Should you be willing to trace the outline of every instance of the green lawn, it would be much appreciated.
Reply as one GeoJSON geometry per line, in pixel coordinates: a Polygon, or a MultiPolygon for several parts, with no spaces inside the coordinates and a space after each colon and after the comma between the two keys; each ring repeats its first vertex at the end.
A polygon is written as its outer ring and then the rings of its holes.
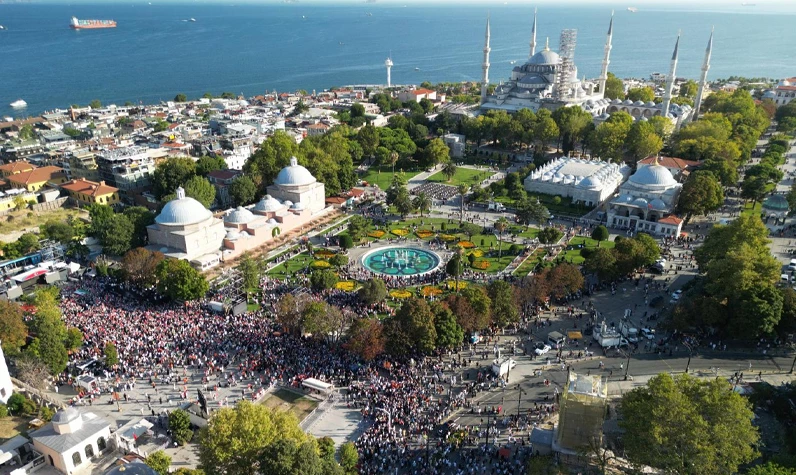
{"type": "Polygon", "coordinates": [[[318,406],[319,402],[297,393],[284,389],[280,389],[263,399],[260,403],[269,408],[277,410],[286,410],[292,412],[300,422],[305,418],[318,406]]]}
{"type": "MultiPolygon", "coordinates": [[[[597,248],[599,243],[595,240],[588,237],[576,236],[569,243],[566,250],[558,255],[558,259],[563,259],[563,261],[577,265],[582,264],[585,260],[580,254],[581,249],[577,247],[582,244],[588,248],[597,248]]],[[[615,242],[611,241],[603,241],[599,247],[611,248],[615,247],[615,242]]]]}
{"type": "Polygon", "coordinates": [[[544,262],[544,258],[547,254],[547,250],[543,248],[539,248],[532,253],[514,272],[514,275],[521,276],[527,276],[538,265],[544,262]]]}
{"type": "Polygon", "coordinates": [[[305,252],[302,253],[286,261],[281,263],[268,271],[266,275],[273,277],[284,277],[287,275],[292,275],[297,271],[304,269],[315,260],[314,258],[305,252]]]}
{"type": "MultiPolygon", "coordinates": [[[[361,179],[371,185],[378,185],[381,190],[387,190],[393,182],[393,176],[392,167],[384,166],[370,167],[367,172],[360,176],[361,179]]],[[[395,174],[403,174],[407,181],[420,173],[420,170],[412,171],[403,171],[396,169],[395,174]]]]}
{"type": "MultiPolygon", "coordinates": [[[[537,193],[527,193],[528,198],[537,198],[549,210],[552,215],[582,216],[592,209],[586,206],[573,204],[571,198],[537,193]],[[560,202],[556,203],[556,198],[560,198],[560,202]]],[[[508,206],[514,206],[515,200],[507,196],[498,196],[493,198],[494,201],[502,203],[508,206]]]]}
{"type": "Polygon", "coordinates": [[[751,206],[752,202],[748,202],[743,205],[741,215],[753,215],[760,216],[762,209],[762,202],[755,203],[754,207],[751,206]]]}
{"type": "Polygon", "coordinates": [[[458,167],[455,174],[449,182],[448,179],[441,171],[429,177],[426,181],[433,182],[438,182],[444,184],[455,186],[462,184],[471,185],[479,183],[491,176],[494,172],[487,170],[477,170],[468,168],[458,167]]]}

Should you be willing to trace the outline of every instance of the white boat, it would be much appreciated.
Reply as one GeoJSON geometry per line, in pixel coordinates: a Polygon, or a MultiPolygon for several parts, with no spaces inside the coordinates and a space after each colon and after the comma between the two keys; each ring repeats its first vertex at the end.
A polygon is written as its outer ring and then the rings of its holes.
{"type": "Polygon", "coordinates": [[[635,13],[639,10],[635,7],[628,7],[627,10],[628,11],[632,13],[635,13]]]}
{"type": "Polygon", "coordinates": [[[511,62],[510,60],[510,64],[512,64],[512,65],[516,63],[516,60],[512,60],[511,62]]]}
{"type": "Polygon", "coordinates": [[[21,99],[18,99],[10,104],[11,107],[14,108],[22,108],[27,107],[27,102],[21,99]]]}
{"type": "Polygon", "coordinates": [[[4,121],[8,122],[12,122],[14,119],[13,118],[9,116],[6,116],[2,119],[4,119],[4,121]]]}
{"type": "Polygon", "coordinates": [[[5,30],[6,28],[2,25],[0,25],[0,30],[5,30]]]}
{"type": "Polygon", "coordinates": [[[420,68],[419,67],[415,67],[414,70],[416,71],[420,71],[420,68]]]}
{"type": "Polygon", "coordinates": [[[196,19],[194,18],[190,18],[190,20],[188,21],[192,22],[196,22],[196,19]]]}

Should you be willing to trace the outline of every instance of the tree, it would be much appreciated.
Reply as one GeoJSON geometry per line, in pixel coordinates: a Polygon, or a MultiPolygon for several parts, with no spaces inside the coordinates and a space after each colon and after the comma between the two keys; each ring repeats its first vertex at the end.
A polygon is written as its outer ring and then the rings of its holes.
{"type": "Polygon", "coordinates": [[[626,98],[634,102],[638,101],[647,102],[653,101],[655,97],[654,91],[651,87],[647,86],[642,86],[644,87],[631,88],[628,90],[626,98]]]}
{"type": "Polygon", "coordinates": [[[223,157],[211,156],[201,156],[196,163],[196,173],[198,176],[205,177],[211,172],[221,170],[225,170],[227,167],[226,163],[223,157]]]}
{"type": "Polygon", "coordinates": [[[80,348],[82,344],[83,340],[83,333],[77,328],[72,327],[67,329],[66,336],[64,342],[65,346],[68,351],[74,351],[80,348]]]}
{"type": "Polygon", "coordinates": [[[447,181],[450,182],[453,176],[455,175],[458,168],[452,161],[447,161],[444,165],[441,171],[447,177],[447,181]]]}
{"type": "Polygon", "coordinates": [[[690,79],[680,85],[679,94],[680,96],[690,98],[694,98],[698,91],[698,84],[693,80],[690,79]]]}
{"type": "Polygon", "coordinates": [[[309,439],[300,428],[296,417],[292,412],[274,410],[262,405],[242,400],[233,408],[226,407],[215,412],[208,422],[208,426],[200,431],[199,456],[202,467],[208,475],[224,475],[229,474],[252,475],[259,473],[279,473],[259,470],[260,455],[265,448],[278,440],[291,440],[299,445],[309,439]]]}
{"type": "Polygon", "coordinates": [[[93,204],[88,207],[90,220],[89,235],[98,239],[100,239],[108,222],[112,219],[115,213],[110,206],[97,204],[93,204]]]}
{"type": "Polygon", "coordinates": [[[354,246],[354,242],[352,236],[347,234],[342,234],[338,236],[338,243],[340,248],[344,250],[350,249],[354,246]]]}
{"type": "MultiPolygon", "coordinates": [[[[594,155],[605,159],[609,159],[617,162],[621,161],[623,149],[626,139],[632,125],[623,120],[611,121],[610,119],[598,125],[594,131],[590,136],[590,147],[594,155]]],[[[615,117],[628,114],[621,112],[614,112],[611,117],[615,117]]]]}
{"type": "Polygon", "coordinates": [[[19,305],[14,302],[0,299],[0,342],[2,342],[2,349],[7,354],[17,354],[19,350],[26,342],[28,331],[23,319],[23,313],[19,305]]]}
{"type": "Polygon", "coordinates": [[[369,157],[373,157],[379,145],[380,139],[379,131],[377,130],[375,126],[369,124],[362,127],[357,134],[357,140],[360,144],[365,155],[369,157]]]}
{"type": "Polygon", "coordinates": [[[309,440],[299,443],[290,439],[278,439],[264,448],[259,458],[259,465],[260,473],[292,475],[325,475],[330,473],[337,464],[334,458],[322,460],[317,451],[314,441],[309,440]]]}
{"type": "Polygon", "coordinates": [[[209,287],[207,282],[204,277],[185,260],[173,259],[165,259],[159,263],[156,269],[157,287],[159,293],[174,300],[182,300],[187,301],[202,298],[207,292],[209,287]]]}
{"type": "Polygon", "coordinates": [[[147,232],[147,226],[154,224],[155,214],[144,207],[140,206],[126,207],[123,213],[133,226],[133,235],[130,242],[131,247],[140,247],[145,245],[148,239],[147,232]]]}
{"type": "Polygon", "coordinates": [[[376,303],[381,302],[386,298],[387,294],[386,286],[383,280],[376,278],[371,278],[364,282],[358,292],[359,298],[367,305],[372,305],[376,303]]]}
{"type": "Polygon", "coordinates": [[[328,270],[315,270],[310,275],[310,283],[313,290],[318,291],[334,288],[338,281],[339,280],[337,275],[334,271],[326,269],[328,270]]]}
{"type": "Polygon", "coordinates": [[[784,467],[773,462],[769,462],[763,465],[759,465],[752,467],[746,471],[745,470],[745,475],[794,475],[794,470],[789,468],[784,467]]]}
{"type": "Polygon", "coordinates": [[[372,221],[360,215],[353,215],[348,221],[347,231],[355,243],[356,242],[360,242],[367,234],[372,221]]]}
{"type": "Polygon", "coordinates": [[[598,248],[594,253],[585,260],[584,264],[584,268],[589,272],[597,275],[600,280],[609,280],[618,275],[616,264],[616,258],[615,254],[612,250],[605,248],[598,248]]]}
{"type": "Polygon", "coordinates": [[[98,109],[102,108],[102,104],[101,103],[98,99],[94,99],[89,103],[89,107],[93,109],[98,109]]]}
{"type": "Polygon", "coordinates": [[[24,233],[19,237],[17,241],[16,246],[19,251],[20,255],[26,255],[40,249],[40,242],[39,238],[36,234],[32,233],[24,233]]]}
{"type": "Polygon", "coordinates": [[[448,306],[456,317],[457,321],[465,333],[470,333],[484,329],[490,324],[491,318],[491,310],[492,302],[483,287],[479,286],[469,286],[450,296],[444,301],[448,306]]]}
{"type": "Polygon", "coordinates": [[[516,214],[519,221],[526,226],[530,226],[533,221],[537,223],[539,227],[543,227],[545,223],[549,220],[550,216],[549,210],[536,198],[521,200],[516,206],[516,214]]]}
{"type": "Polygon", "coordinates": [[[235,206],[245,206],[254,202],[257,194],[257,187],[250,177],[243,175],[233,180],[229,187],[229,193],[235,206]]]}
{"type": "Polygon", "coordinates": [[[186,184],[190,178],[196,175],[196,164],[191,158],[185,157],[170,157],[158,164],[151,176],[152,185],[156,198],[160,200],[166,195],[176,192],[177,188],[186,184]]]}
{"type": "Polygon", "coordinates": [[[136,248],[126,252],[122,260],[122,269],[125,280],[143,288],[147,288],[156,285],[157,281],[156,276],[156,270],[161,261],[165,260],[165,255],[158,251],[150,251],[144,248],[136,248]]]}
{"type": "Polygon", "coordinates": [[[345,442],[340,447],[339,452],[340,464],[344,471],[345,475],[355,475],[358,473],[357,468],[359,461],[359,455],[355,445],[351,442],[345,442]]]}
{"type": "Polygon", "coordinates": [[[752,200],[752,206],[754,207],[758,201],[762,200],[765,195],[768,191],[769,180],[765,177],[761,176],[753,176],[744,180],[741,185],[741,197],[747,200],[752,200]]]}
{"type": "Polygon", "coordinates": [[[502,280],[493,280],[487,287],[487,292],[492,304],[491,312],[494,325],[501,328],[518,321],[519,314],[514,301],[514,294],[512,286],[508,283],[502,280]]]}
{"type": "Polygon", "coordinates": [[[208,179],[200,176],[192,176],[184,185],[186,196],[193,198],[200,202],[205,208],[209,208],[215,199],[216,193],[215,187],[210,183],[208,179]]]}
{"type": "Polygon", "coordinates": [[[169,413],[168,421],[170,429],[176,443],[180,445],[184,445],[191,440],[193,436],[193,432],[191,428],[191,423],[190,416],[184,409],[175,409],[169,413]]]}
{"type": "Polygon", "coordinates": [[[105,359],[105,363],[106,367],[111,368],[119,363],[118,352],[115,344],[111,342],[107,342],[104,347],[103,352],[105,359]]]}
{"type": "Polygon", "coordinates": [[[502,257],[502,240],[503,234],[509,226],[509,224],[505,217],[500,217],[494,224],[494,228],[498,235],[499,247],[498,245],[499,259],[502,257]]]}
{"type": "Polygon", "coordinates": [[[258,289],[260,285],[260,278],[263,271],[263,267],[262,262],[252,257],[249,253],[245,253],[242,257],[240,262],[238,265],[238,269],[241,274],[243,283],[248,295],[249,289],[258,289]]]}
{"type": "Polygon", "coordinates": [[[462,342],[464,338],[464,334],[462,329],[451,310],[447,306],[437,303],[432,306],[434,313],[434,322],[436,334],[436,349],[452,349],[458,347],[462,342]]]}
{"type": "Polygon", "coordinates": [[[179,93],[175,96],[174,101],[175,102],[182,103],[187,102],[187,97],[186,95],[182,93],[179,93]]]}
{"type": "Polygon", "coordinates": [[[106,222],[99,239],[105,252],[112,255],[122,255],[128,251],[131,247],[135,230],[134,226],[128,218],[122,214],[115,214],[106,222]]]}
{"type": "Polygon", "coordinates": [[[172,460],[170,456],[166,454],[163,450],[158,450],[148,455],[145,460],[146,464],[151,468],[159,475],[168,475],[172,460]]]}
{"type": "Polygon", "coordinates": [[[409,195],[407,190],[404,188],[399,191],[393,203],[401,217],[404,218],[409,214],[415,210],[414,204],[409,195]]]}
{"type": "Polygon", "coordinates": [[[533,135],[537,144],[537,151],[543,154],[547,143],[559,136],[559,128],[548,109],[540,109],[536,115],[536,121],[533,130],[533,135]]]}
{"type": "Polygon", "coordinates": [[[445,163],[450,162],[450,149],[441,138],[435,138],[428,143],[424,150],[423,157],[423,165],[427,167],[431,167],[441,163],[445,163]]]}
{"type": "Polygon", "coordinates": [[[602,241],[608,240],[610,236],[608,229],[603,225],[599,225],[592,231],[591,238],[598,241],[598,247],[600,247],[602,241]]]}
{"type": "Polygon", "coordinates": [[[455,279],[456,287],[456,291],[459,292],[459,278],[463,272],[463,268],[462,255],[461,248],[454,253],[446,265],[446,273],[455,279]]]}
{"type": "Polygon", "coordinates": [[[25,352],[37,358],[46,365],[52,375],[58,375],[66,369],[68,358],[65,342],[67,330],[62,318],[60,309],[57,300],[58,288],[50,290],[41,289],[35,293],[32,302],[37,312],[28,323],[29,331],[36,336],[31,343],[26,347],[25,352]]]}
{"type": "Polygon", "coordinates": [[[430,211],[431,207],[431,200],[426,193],[422,192],[417,195],[413,201],[413,207],[419,211],[421,218],[424,212],[430,211]]]}
{"type": "Polygon", "coordinates": [[[329,259],[329,263],[333,266],[339,268],[346,266],[349,262],[348,256],[341,254],[336,254],[329,259]]]}
{"type": "Polygon", "coordinates": [[[622,99],[625,95],[624,90],[624,86],[622,80],[618,78],[612,73],[608,72],[605,88],[604,95],[605,99],[622,99]]]}
{"type": "Polygon", "coordinates": [[[349,328],[347,334],[347,341],[343,346],[348,350],[357,355],[366,361],[370,361],[382,354],[385,349],[385,339],[383,333],[383,325],[377,318],[360,318],[355,320],[349,328]]]}
{"type": "Polygon", "coordinates": [[[633,123],[627,135],[626,142],[626,147],[635,160],[641,160],[647,157],[657,154],[663,147],[663,140],[656,132],[654,126],[647,121],[638,121],[633,123]]]}
{"type": "Polygon", "coordinates": [[[563,235],[563,233],[556,229],[551,227],[541,229],[537,235],[537,238],[541,244],[552,244],[557,242],[563,235]]]}
{"type": "Polygon", "coordinates": [[[34,388],[40,391],[44,391],[50,383],[52,379],[52,375],[47,366],[37,357],[26,352],[14,358],[14,364],[16,368],[17,377],[22,381],[34,388]]]}
{"type": "Polygon", "coordinates": [[[74,236],[74,231],[71,225],[63,221],[49,220],[41,227],[41,230],[48,239],[57,241],[63,244],[71,242],[74,236]]]}
{"type": "Polygon", "coordinates": [[[719,209],[724,201],[723,190],[721,184],[712,172],[699,170],[692,173],[684,185],[678,201],[678,208],[680,212],[687,215],[687,219],[694,215],[704,215],[708,213],[719,209]]]}
{"type": "Polygon", "coordinates": [[[580,106],[574,106],[570,107],[562,107],[555,110],[552,115],[559,128],[560,140],[563,140],[563,152],[567,153],[575,148],[575,143],[582,139],[587,129],[592,123],[592,115],[588,112],[584,111],[580,106]]]}
{"type": "Polygon", "coordinates": [[[384,332],[387,350],[393,355],[398,356],[415,353],[430,354],[435,348],[437,336],[434,321],[434,314],[429,305],[424,299],[416,298],[406,299],[396,314],[385,321],[384,332]]]}
{"type": "Polygon", "coordinates": [[[703,475],[736,473],[739,466],[749,462],[758,455],[754,448],[760,437],[752,421],[754,414],[748,401],[736,392],[728,390],[727,382],[720,379],[701,381],[684,374],[673,379],[669,374],[663,373],[650,380],[647,386],[636,388],[624,395],[618,409],[622,416],[618,424],[625,432],[623,439],[627,457],[632,462],[652,466],[669,473],[703,475]]]}
{"type": "Polygon", "coordinates": [[[21,127],[19,131],[18,136],[21,140],[29,140],[35,138],[35,132],[31,124],[26,124],[21,127]]]}

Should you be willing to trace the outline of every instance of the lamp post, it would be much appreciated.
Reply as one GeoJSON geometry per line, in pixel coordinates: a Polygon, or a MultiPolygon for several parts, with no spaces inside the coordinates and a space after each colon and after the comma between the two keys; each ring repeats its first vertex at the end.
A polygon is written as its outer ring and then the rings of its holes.
{"type": "Polygon", "coordinates": [[[625,371],[624,378],[625,382],[628,378],[629,366],[631,354],[629,347],[627,351],[626,350],[627,355],[627,359],[625,367],[625,371]]]}
{"type": "Polygon", "coordinates": [[[386,409],[378,407],[374,407],[374,410],[377,410],[385,413],[388,417],[388,429],[391,433],[391,412],[386,409]]]}
{"type": "Polygon", "coordinates": [[[691,359],[692,355],[692,350],[691,346],[687,343],[684,343],[684,345],[689,351],[689,355],[686,368],[685,371],[686,374],[688,374],[691,359]]]}
{"type": "Polygon", "coordinates": [[[520,410],[521,404],[521,396],[527,393],[521,389],[519,384],[515,387],[518,391],[518,401],[517,416],[519,419],[521,412],[521,408],[520,410]]]}
{"type": "MultiPolygon", "coordinates": [[[[793,374],[794,373],[794,369],[796,366],[796,352],[795,350],[794,359],[790,369],[789,374],[793,374]]],[[[792,346],[792,349],[796,350],[796,346],[792,346]]]]}

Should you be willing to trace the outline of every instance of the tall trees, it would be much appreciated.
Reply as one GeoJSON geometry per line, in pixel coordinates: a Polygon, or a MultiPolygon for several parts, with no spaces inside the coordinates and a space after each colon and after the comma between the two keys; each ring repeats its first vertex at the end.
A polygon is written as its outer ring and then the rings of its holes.
{"type": "Polygon", "coordinates": [[[383,325],[378,319],[372,318],[359,318],[354,321],[348,330],[348,339],[344,346],[350,351],[356,354],[366,361],[371,361],[385,351],[385,340],[383,332],[383,325]]]}
{"type": "Polygon", "coordinates": [[[202,204],[205,208],[209,208],[215,199],[216,193],[215,187],[210,183],[208,179],[201,176],[193,176],[186,181],[184,187],[186,196],[194,198],[202,204]]]}
{"type": "Polygon", "coordinates": [[[431,207],[431,200],[425,192],[420,192],[415,198],[412,203],[414,209],[418,210],[422,218],[424,212],[430,211],[431,207]]]}
{"type": "Polygon", "coordinates": [[[396,314],[385,321],[384,326],[384,332],[387,350],[392,354],[397,356],[415,353],[428,354],[436,347],[437,334],[434,322],[434,315],[428,303],[424,299],[412,298],[406,300],[396,314]]]}
{"type": "Polygon", "coordinates": [[[534,137],[537,144],[537,151],[544,152],[545,145],[548,143],[559,135],[559,128],[552,116],[552,114],[546,109],[540,109],[536,115],[536,119],[533,130],[534,137]]]}
{"type": "Polygon", "coordinates": [[[460,197],[460,224],[463,222],[464,214],[465,197],[469,190],[469,187],[465,184],[459,184],[457,187],[457,192],[460,197]]]}
{"type": "Polygon", "coordinates": [[[604,225],[599,225],[592,231],[591,238],[598,241],[598,247],[600,247],[602,241],[608,240],[610,236],[608,229],[604,225]]]}
{"type": "Polygon", "coordinates": [[[499,258],[502,257],[502,243],[503,233],[509,228],[509,224],[505,217],[500,217],[493,225],[496,232],[497,232],[499,244],[498,246],[499,258]]]}
{"type": "Polygon", "coordinates": [[[158,164],[151,178],[152,187],[156,197],[160,199],[164,196],[175,192],[178,187],[183,186],[192,177],[196,174],[196,164],[191,158],[185,157],[170,157],[158,164]]]}
{"type": "Polygon", "coordinates": [[[619,423],[625,434],[623,438],[628,458],[635,463],[650,465],[669,473],[684,475],[715,475],[735,473],[740,465],[750,462],[757,454],[754,448],[759,438],[757,430],[752,423],[753,413],[747,400],[733,391],[728,391],[726,382],[720,379],[701,381],[684,374],[674,378],[663,372],[649,381],[648,385],[636,388],[623,396],[619,409],[622,416],[619,423]]]}
{"type": "Polygon", "coordinates": [[[174,300],[195,300],[204,296],[208,290],[208,284],[204,277],[185,260],[171,259],[165,259],[159,263],[156,269],[157,284],[158,292],[174,300]]]}
{"type": "Polygon", "coordinates": [[[510,324],[518,322],[519,314],[514,301],[514,294],[513,287],[508,283],[502,280],[493,280],[487,287],[487,292],[492,304],[491,311],[493,322],[497,327],[504,327],[510,324]]]}
{"type": "Polygon", "coordinates": [[[522,224],[530,226],[531,223],[537,223],[539,227],[543,227],[546,222],[550,218],[550,214],[547,208],[535,198],[527,198],[516,204],[516,215],[518,219],[522,224]]]}
{"type": "Polygon", "coordinates": [[[627,93],[626,98],[634,102],[638,101],[647,102],[653,101],[655,97],[654,90],[648,86],[643,86],[645,87],[630,88],[627,93]]]}
{"type": "Polygon", "coordinates": [[[257,193],[257,187],[250,177],[246,175],[242,175],[233,180],[229,188],[230,195],[235,206],[244,206],[252,203],[255,201],[257,193]]]}
{"type": "Polygon", "coordinates": [[[627,135],[626,147],[635,160],[640,160],[652,155],[656,155],[663,147],[663,139],[657,134],[653,125],[646,121],[635,121],[631,127],[627,135]]]}
{"type": "Polygon", "coordinates": [[[150,251],[144,248],[136,248],[126,252],[122,260],[122,268],[125,280],[143,288],[151,287],[157,283],[156,274],[156,270],[161,261],[165,260],[165,255],[157,251],[150,251]]]}
{"type": "Polygon", "coordinates": [[[366,305],[372,305],[385,299],[387,295],[387,291],[386,286],[383,280],[376,278],[370,278],[362,284],[362,286],[358,292],[359,297],[366,305]]]}
{"type": "Polygon", "coordinates": [[[2,342],[2,349],[7,354],[15,354],[26,342],[28,331],[23,319],[23,314],[19,305],[14,302],[6,300],[0,300],[0,342],[2,342]]]}
{"type": "Polygon", "coordinates": [[[278,130],[261,144],[259,148],[245,163],[243,169],[246,175],[250,177],[260,190],[264,191],[266,186],[270,185],[274,180],[279,171],[290,163],[290,158],[298,153],[298,146],[293,138],[286,133],[278,130]]]}
{"type": "Polygon", "coordinates": [[[624,87],[622,80],[618,78],[612,73],[608,72],[606,84],[605,86],[604,97],[608,99],[620,99],[625,96],[624,87]]]}
{"type": "Polygon", "coordinates": [[[687,216],[687,220],[693,215],[704,215],[720,208],[724,200],[723,190],[721,184],[712,172],[703,170],[699,170],[692,173],[684,185],[678,201],[678,207],[679,211],[687,216]]]}
{"type": "Polygon", "coordinates": [[[594,131],[590,136],[590,147],[594,155],[606,159],[614,161],[621,161],[623,149],[626,139],[632,124],[632,117],[628,121],[629,114],[622,112],[614,112],[609,119],[598,125],[594,131]]]}
{"type": "Polygon", "coordinates": [[[555,120],[559,130],[559,139],[563,144],[563,152],[567,153],[575,148],[575,144],[583,138],[585,133],[592,121],[592,115],[584,110],[579,106],[574,106],[570,107],[562,107],[553,112],[552,117],[555,120]]]}

